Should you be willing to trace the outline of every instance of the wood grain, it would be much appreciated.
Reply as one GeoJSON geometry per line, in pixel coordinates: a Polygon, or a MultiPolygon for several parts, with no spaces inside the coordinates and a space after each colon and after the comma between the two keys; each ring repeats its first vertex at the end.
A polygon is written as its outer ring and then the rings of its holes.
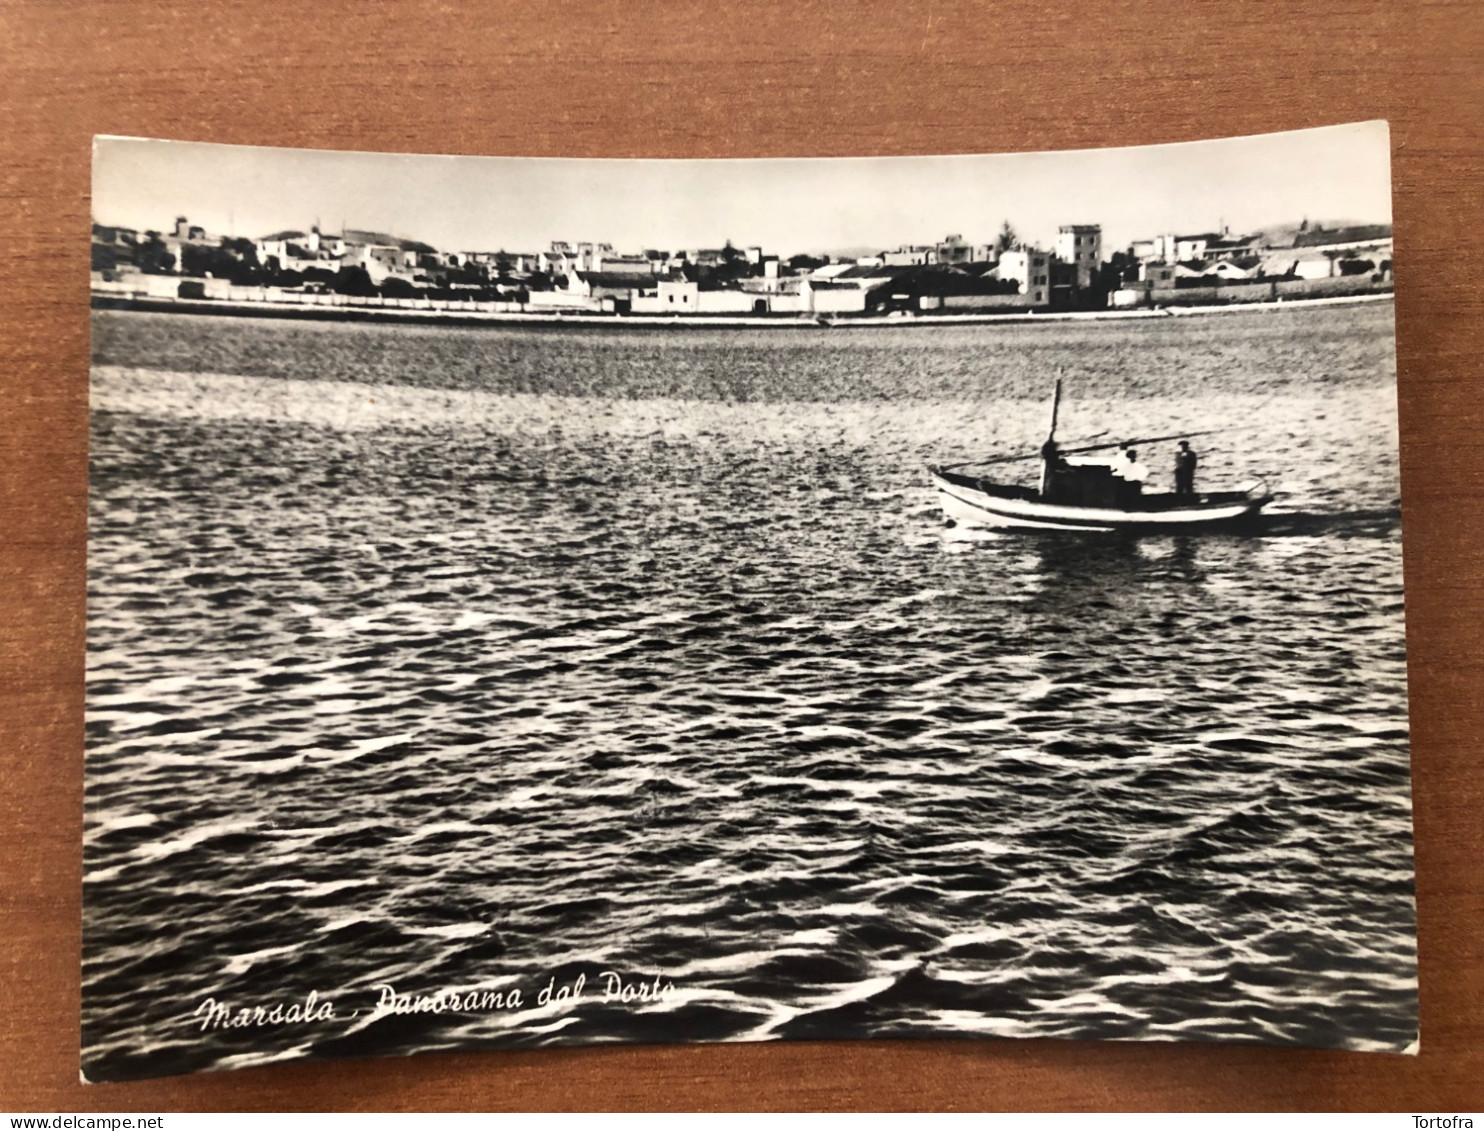
{"type": "Polygon", "coordinates": [[[1484,181],[1484,9],[1473,1],[1295,0],[1198,5],[1180,0],[1087,0],[1081,3],[899,2],[415,3],[35,3],[0,6],[0,576],[0,1108],[38,1111],[255,1109],[770,1108],[1469,1110],[1484,1096],[1484,661],[1484,404],[1479,187],[1484,181]],[[1190,1045],[986,1041],[596,1049],[456,1055],[276,1068],[93,1088],[77,1084],[90,136],[109,133],[277,145],[481,154],[686,157],[983,152],[1165,142],[1375,118],[1393,122],[1401,418],[1423,1016],[1420,1057],[1190,1045]]]}

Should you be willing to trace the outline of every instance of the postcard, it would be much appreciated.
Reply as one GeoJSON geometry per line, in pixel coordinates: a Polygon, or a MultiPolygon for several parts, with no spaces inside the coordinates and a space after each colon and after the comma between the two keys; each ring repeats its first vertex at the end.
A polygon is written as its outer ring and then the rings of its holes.
{"type": "Polygon", "coordinates": [[[1237,1042],[1415,1053],[1418,1031],[1387,130],[1377,123],[1140,149],[853,160],[607,161],[404,156],[102,138],[95,142],[82,1053],[84,1079],[106,1082],[286,1061],[556,1045],[924,1037],[1237,1042]]]}

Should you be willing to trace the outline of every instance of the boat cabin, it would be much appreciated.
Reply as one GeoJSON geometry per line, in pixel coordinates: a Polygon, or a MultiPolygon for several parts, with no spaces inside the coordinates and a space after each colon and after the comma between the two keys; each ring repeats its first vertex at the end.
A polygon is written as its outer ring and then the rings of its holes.
{"type": "Polygon", "coordinates": [[[1070,464],[1059,458],[1053,466],[1047,469],[1041,501],[1063,505],[1126,509],[1134,509],[1139,507],[1143,485],[1115,475],[1111,466],[1104,464],[1070,464]]]}

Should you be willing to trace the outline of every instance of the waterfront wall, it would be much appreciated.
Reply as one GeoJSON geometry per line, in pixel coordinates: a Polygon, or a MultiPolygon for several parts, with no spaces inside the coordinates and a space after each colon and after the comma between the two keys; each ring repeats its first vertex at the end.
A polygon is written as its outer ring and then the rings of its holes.
{"type": "MultiPolygon", "coordinates": [[[[631,310],[621,311],[612,299],[593,300],[570,295],[544,306],[514,302],[368,297],[290,292],[271,288],[219,286],[182,288],[180,279],[168,276],[139,276],[154,283],[148,286],[93,282],[92,303],[95,308],[320,320],[468,324],[588,322],[598,324],[788,327],[817,318],[806,296],[780,295],[766,313],[753,307],[732,312],[650,311],[636,302],[631,310]]],[[[1035,321],[1155,318],[1252,307],[1389,300],[1393,290],[1389,279],[1380,285],[1366,278],[1344,277],[1322,281],[1324,294],[1302,280],[1235,286],[1179,289],[1177,299],[1097,310],[1053,311],[1029,307],[1022,296],[991,296],[998,301],[986,303],[983,296],[971,296],[974,305],[936,302],[920,311],[834,315],[830,324],[841,326],[899,325],[957,322],[1009,323],[1035,321]]]]}
{"type": "MultiPolygon", "coordinates": [[[[122,281],[92,280],[93,295],[123,301],[152,300],[202,300],[249,305],[337,308],[351,310],[394,310],[483,313],[582,314],[615,313],[615,300],[571,294],[565,291],[530,292],[526,302],[341,295],[336,293],[308,293],[261,286],[235,286],[226,280],[139,274],[122,281]]],[[[766,314],[803,315],[816,309],[809,294],[758,295],[737,290],[698,291],[682,311],[653,295],[634,298],[631,313],[653,315],[757,315],[757,302],[766,301],[766,314]]],[[[819,302],[817,310],[860,313],[863,309],[863,291],[841,292],[845,300],[819,302]]]]}
{"type": "Polygon", "coordinates": [[[1379,281],[1373,274],[1312,279],[1289,278],[1188,287],[1152,287],[1124,288],[1114,292],[1114,306],[1120,308],[1139,306],[1203,306],[1248,303],[1266,303],[1284,300],[1340,297],[1393,292],[1394,284],[1389,276],[1379,281]]]}
{"type": "Polygon", "coordinates": [[[973,294],[945,296],[942,301],[942,309],[955,311],[1028,310],[1032,307],[1031,299],[1035,296],[1018,293],[1014,294],[973,294]]]}
{"type": "Polygon", "coordinates": [[[603,301],[559,292],[533,292],[531,302],[446,300],[422,297],[406,298],[305,293],[270,287],[234,286],[226,280],[208,279],[182,279],[176,275],[131,275],[126,281],[104,282],[95,279],[92,284],[92,295],[119,300],[157,300],[198,299],[248,305],[353,309],[503,313],[602,313],[606,308],[603,301]]]}

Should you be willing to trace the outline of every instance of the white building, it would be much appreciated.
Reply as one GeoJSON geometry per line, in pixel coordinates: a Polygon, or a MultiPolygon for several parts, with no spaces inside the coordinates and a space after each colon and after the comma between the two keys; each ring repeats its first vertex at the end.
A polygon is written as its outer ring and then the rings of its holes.
{"type": "Polygon", "coordinates": [[[883,252],[880,257],[883,264],[890,267],[921,266],[926,265],[933,260],[937,248],[928,246],[904,246],[894,251],[883,252]]]}
{"type": "Polygon", "coordinates": [[[1003,280],[1014,280],[1020,284],[1020,292],[1031,306],[1044,306],[1049,304],[1050,292],[1050,257],[1048,253],[1034,248],[1018,248],[1002,253],[997,271],[998,277],[1003,280]]]}
{"type": "Polygon", "coordinates": [[[699,286],[696,282],[681,280],[659,280],[657,284],[653,313],[692,314],[698,312],[699,302],[699,286]]]}
{"type": "Polygon", "coordinates": [[[1141,261],[1179,262],[1205,258],[1208,244],[1223,239],[1219,234],[1207,233],[1195,235],[1162,234],[1147,240],[1135,241],[1131,248],[1132,254],[1141,261]]]}
{"type": "Polygon", "coordinates": [[[365,269],[373,284],[380,285],[390,276],[405,274],[405,254],[401,248],[387,245],[362,245],[354,249],[354,264],[365,269]]]}

